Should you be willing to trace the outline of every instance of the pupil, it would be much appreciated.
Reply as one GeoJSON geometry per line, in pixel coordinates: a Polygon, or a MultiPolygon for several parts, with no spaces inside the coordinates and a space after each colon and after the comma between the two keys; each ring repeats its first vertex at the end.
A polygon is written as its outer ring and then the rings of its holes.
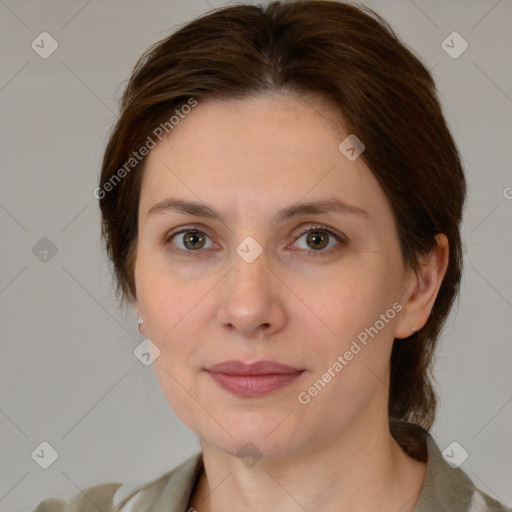
{"type": "Polygon", "coordinates": [[[316,249],[325,247],[326,245],[326,237],[324,234],[320,233],[320,235],[318,231],[316,232],[312,232],[308,238],[308,242],[313,242],[313,243],[316,247],[315,246],[316,249]]]}
{"type": "Polygon", "coordinates": [[[190,248],[188,245],[190,243],[192,246],[192,248],[197,248],[197,245],[200,244],[201,240],[203,237],[197,234],[197,232],[188,232],[185,237],[185,242],[186,246],[190,248]]]}

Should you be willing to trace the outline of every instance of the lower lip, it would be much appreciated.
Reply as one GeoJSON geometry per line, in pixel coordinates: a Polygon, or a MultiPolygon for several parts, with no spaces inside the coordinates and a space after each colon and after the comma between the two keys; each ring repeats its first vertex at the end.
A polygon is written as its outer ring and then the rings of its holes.
{"type": "Polygon", "coordinates": [[[230,392],[239,396],[249,397],[254,396],[261,396],[281,388],[289,384],[301,376],[303,372],[301,371],[294,373],[258,375],[231,375],[220,373],[208,372],[210,375],[220,387],[230,392]]]}

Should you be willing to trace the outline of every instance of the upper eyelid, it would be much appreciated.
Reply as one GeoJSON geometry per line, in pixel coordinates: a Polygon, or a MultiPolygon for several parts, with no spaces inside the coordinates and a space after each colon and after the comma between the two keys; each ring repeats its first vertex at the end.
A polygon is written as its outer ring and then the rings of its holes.
{"type": "Polygon", "coordinates": [[[200,225],[186,225],[184,226],[178,227],[169,231],[164,234],[164,240],[166,241],[173,237],[179,234],[183,234],[184,232],[191,231],[198,231],[205,234],[211,238],[208,233],[207,228],[200,225]]]}

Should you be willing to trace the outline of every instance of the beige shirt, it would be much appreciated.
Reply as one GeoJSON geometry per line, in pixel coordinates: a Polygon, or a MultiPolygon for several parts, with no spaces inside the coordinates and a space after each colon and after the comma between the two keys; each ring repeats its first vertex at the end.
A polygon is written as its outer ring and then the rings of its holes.
{"type": "MultiPolygon", "coordinates": [[[[202,453],[200,451],[177,467],[154,480],[142,485],[124,497],[114,507],[114,495],[123,484],[119,482],[111,482],[92,486],[68,499],[56,498],[47,498],[38,504],[33,512],[196,512],[188,506],[193,488],[203,469],[202,453]]],[[[414,512],[512,512],[512,510],[499,503],[477,488],[460,468],[454,469],[443,459],[441,452],[432,437],[426,434],[428,455],[427,470],[422,489],[414,512]]]]}

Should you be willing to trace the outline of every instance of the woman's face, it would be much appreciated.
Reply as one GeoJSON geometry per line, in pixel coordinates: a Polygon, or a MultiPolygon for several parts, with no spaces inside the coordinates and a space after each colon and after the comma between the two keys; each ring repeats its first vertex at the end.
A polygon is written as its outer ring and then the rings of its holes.
{"type": "Polygon", "coordinates": [[[165,398],[178,416],[204,441],[235,455],[247,444],[270,458],[316,448],[344,434],[375,427],[376,418],[386,419],[390,354],[410,276],[403,265],[394,217],[383,191],[361,157],[354,160],[349,141],[343,153],[338,147],[349,134],[336,124],[327,104],[279,93],[251,99],[201,102],[148,154],[141,192],[135,276],[137,298],[133,305],[144,320],[144,334],[161,350],[153,365],[165,398]],[[267,375],[282,370],[256,369],[260,376],[234,376],[210,371],[214,365],[233,360],[248,364],[263,360],[276,362],[296,369],[287,375],[267,375]],[[188,201],[202,208],[184,206],[188,201]]]}

